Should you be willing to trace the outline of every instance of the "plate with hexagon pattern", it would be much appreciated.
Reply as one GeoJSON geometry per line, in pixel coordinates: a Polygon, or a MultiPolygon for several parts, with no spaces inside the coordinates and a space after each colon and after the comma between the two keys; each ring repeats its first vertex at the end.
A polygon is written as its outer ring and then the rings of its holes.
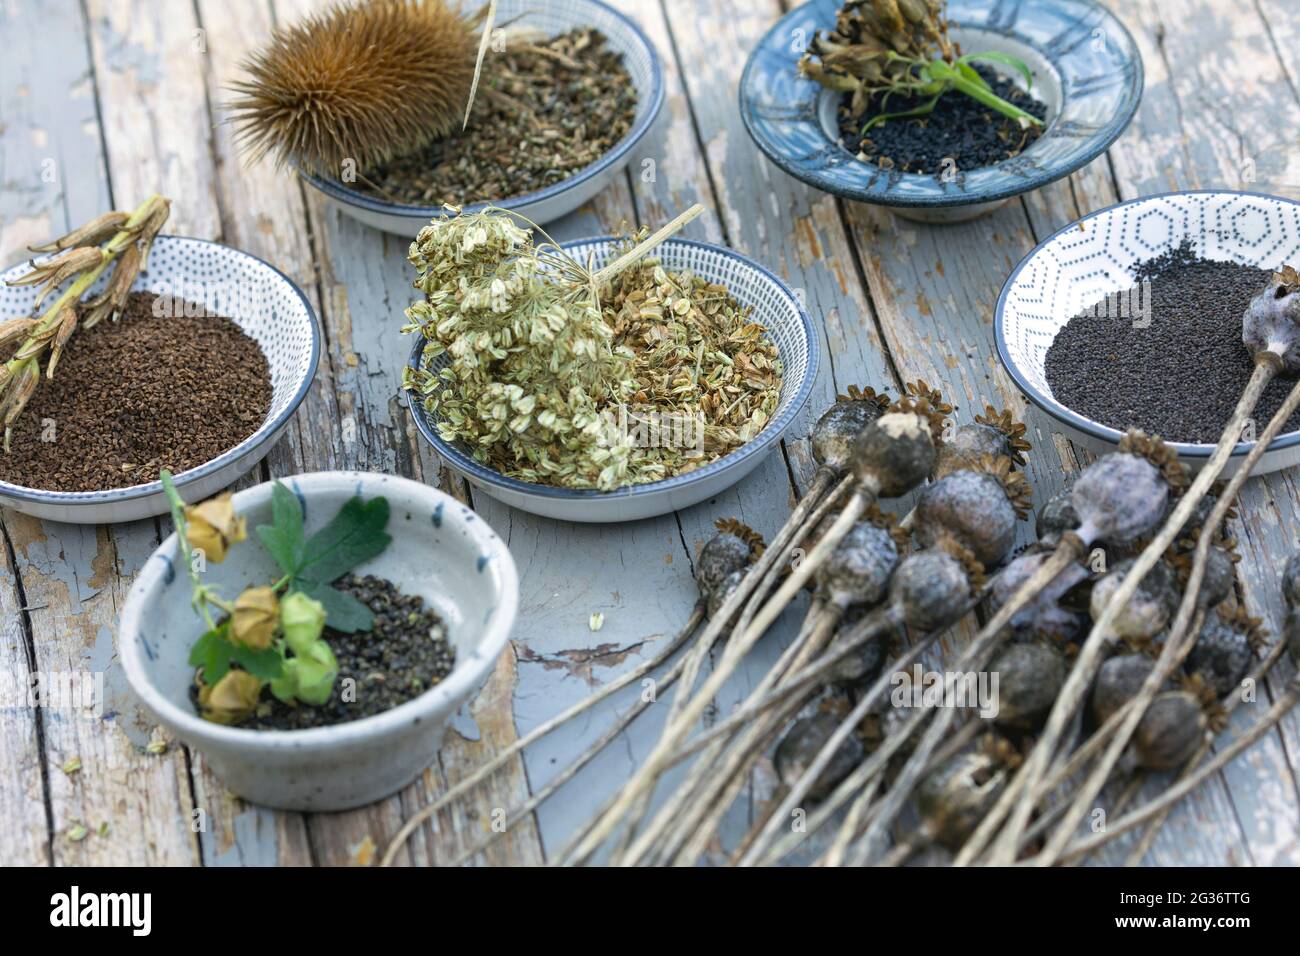
{"type": "MultiPolygon", "coordinates": [[[[1004,285],[996,307],[995,334],[999,358],[1020,389],[1059,424],[1062,430],[1087,448],[1102,452],[1113,450],[1123,432],[1095,421],[1056,401],[1045,376],[1047,350],[1068,320],[1091,304],[1132,287],[1134,267],[1189,240],[1199,256],[1275,270],[1300,261],[1300,203],[1279,197],[1233,191],[1191,191],[1147,197],[1108,207],[1071,224],[1040,244],[1019,264],[1004,285]]],[[[1255,468],[1256,475],[1300,464],[1300,431],[1279,436],[1255,468]]],[[[1189,466],[1196,468],[1210,458],[1212,444],[1169,443],[1189,466]]],[[[1238,445],[1224,474],[1230,474],[1254,444],[1245,441],[1238,445]]]]}

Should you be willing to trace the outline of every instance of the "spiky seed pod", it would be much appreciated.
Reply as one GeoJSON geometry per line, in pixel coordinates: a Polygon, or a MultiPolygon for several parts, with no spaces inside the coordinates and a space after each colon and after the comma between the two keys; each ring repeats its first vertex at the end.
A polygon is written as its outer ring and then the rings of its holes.
{"type": "Polygon", "coordinates": [[[441,0],[361,0],[342,4],[275,32],[270,41],[242,65],[249,77],[231,85],[239,97],[229,105],[241,144],[255,160],[272,153],[278,165],[296,163],[311,171],[337,177],[346,159],[365,170],[419,149],[454,130],[462,118],[473,81],[478,43],[470,21],[441,0]]]}
{"type": "Polygon", "coordinates": [[[1149,770],[1160,772],[1173,771],[1190,759],[1201,745],[1208,722],[1197,696],[1182,690],[1162,693],[1153,700],[1150,707],[1138,725],[1133,740],[1134,753],[1140,765],[1149,770]]]}
{"type": "MultiPolygon", "coordinates": [[[[929,632],[951,624],[961,613],[972,595],[972,575],[974,568],[955,554],[956,548],[951,546],[921,551],[910,555],[901,562],[890,583],[890,603],[898,608],[907,624],[920,632],[929,632]]],[[[970,561],[978,565],[967,550],[970,561]]]]}
{"type": "Polygon", "coordinates": [[[1170,495],[1170,487],[1157,467],[1142,456],[1117,452],[1100,457],[1081,473],[1071,490],[1071,503],[1080,520],[1077,532],[1085,544],[1100,540],[1119,547],[1129,545],[1156,526],[1164,517],[1170,495]]]}
{"type": "MultiPolygon", "coordinates": [[[[1158,634],[1168,623],[1179,598],[1174,571],[1162,560],[1156,562],[1116,618],[1113,625],[1116,634],[1121,637],[1136,640],[1148,640],[1158,634]]],[[[1093,619],[1099,619],[1135,562],[1132,558],[1114,564],[1109,572],[1094,584],[1090,603],[1093,619]]]]}
{"type": "Polygon", "coordinates": [[[837,475],[844,473],[851,461],[853,445],[859,433],[866,427],[879,419],[887,405],[880,402],[883,397],[873,396],[864,399],[840,398],[823,414],[814,427],[810,436],[813,456],[818,465],[828,468],[837,475]]]}
{"type": "Polygon", "coordinates": [[[1041,643],[1010,644],[997,654],[989,666],[990,673],[998,674],[997,694],[998,712],[994,718],[999,726],[1021,731],[1029,731],[1039,728],[1051,710],[1064,683],[1067,669],[1064,655],[1054,647],[1041,643]]]}
{"type": "Polygon", "coordinates": [[[1243,343],[1254,357],[1268,350],[1280,354],[1286,371],[1292,375],[1300,371],[1300,277],[1294,268],[1289,267],[1273,275],[1271,283],[1251,301],[1243,317],[1243,343]]]}
{"type": "Polygon", "coordinates": [[[1235,691],[1249,670],[1254,658],[1252,646],[1252,629],[1259,622],[1234,614],[1214,613],[1208,615],[1185,662],[1187,674],[1200,676],[1208,687],[1220,698],[1235,691]]]}
{"type": "Polygon", "coordinates": [[[990,459],[986,457],[976,466],[979,470],[965,469],[948,474],[929,485],[922,491],[916,507],[915,532],[923,545],[929,546],[950,535],[971,551],[980,562],[987,566],[999,564],[1009,553],[1014,544],[1016,524],[1027,502],[1028,490],[1023,475],[1011,471],[1009,458],[990,459]]]}
{"type": "Polygon", "coordinates": [[[925,826],[936,842],[952,850],[959,849],[1003,792],[1006,780],[1004,772],[994,759],[985,753],[970,752],[957,755],[921,782],[917,790],[917,806],[925,826]]]}
{"type": "Polygon", "coordinates": [[[67,306],[59,313],[62,317],[57,328],[57,332],[52,344],[46,370],[47,379],[52,379],[58,362],[64,349],[77,327],[77,316],[75,311],[71,306],[67,306]]]}
{"type": "Polygon", "coordinates": [[[832,603],[844,607],[854,604],[875,604],[883,597],[899,560],[898,547],[889,529],[868,520],[859,522],[841,539],[825,562],[817,569],[816,576],[818,587],[832,603]]]}
{"type": "MultiPolygon", "coordinates": [[[[1127,653],[1114,656],[1105,661],[1099,670],[1091,694],[1089,709],[1095,723],[1101,725],[1137,694],[1146,679],[1154,668],[1154,660],[1144,653],[1127,653]]],[[[1172,683],[1166,682],[1165,689],[1172,689],[1172,683]]]]}
{"type": "Polygon", "coordinates": [[[909,492],[928,477],[935,463],[936,448],[932,417],[928,405],[913,406],[909,403],[905,410],[890,411],[860,433],[855,443],[853,455],[853,467],[858,480],[874,484],[882,497],[898,497],[909,492]]]}
{"type": "Polygon", "coordinates": [[[1035,530],[1040,540],[1045,546],[1054,547],[1059,542],[1061,535],[1067,531],[1074,531],[1079,525],[1079,517],[1072,504],[1070,489],[1066,489],[1051,497],[1036,513],[1035,530]]]}
{"type": "MultiPolygon", "coordinates": [[[[774,764],[783,783],[790,787],[806,772],[840,724],[842,718],[832,713],[823,711],[795,721],[777,745],[774,755],[774,764]]],[[[808,790],[807,796],[814,801],[824,800],[835,788],[863,759],[865,751],[860,739],[850,733],[835,750],[833,756],[808,790]]]]}

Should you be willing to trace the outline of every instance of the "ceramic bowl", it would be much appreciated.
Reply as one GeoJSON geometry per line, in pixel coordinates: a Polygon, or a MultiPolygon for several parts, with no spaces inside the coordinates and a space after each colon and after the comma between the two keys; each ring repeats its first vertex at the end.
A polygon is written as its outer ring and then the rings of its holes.
{"type": "MultiPolygon", "coordinates": [[[[321,353],[322,336],[315,312],[301,289],[279,270],[253,255],[208,240],[160,235],[150,253],[148,272],[137,277],[133,290],[173,294],[205,306],[210,313],[229,317],[258,344],[268,361],[273,394],[268,418],[254,434],[213,460],[173,477],[186,500],[201,500],[226,487],[254,467],[272,449],[310,388],[321,353]]],[[[104,523],[123,522],[166,513],[169,508],[159,480],[98,492],[58,492],[33,489],[0,481],[0,505],[40,518],[73,523],[104,523]]],[[[0,320],[30,315],[36,293],[33,287],[7,287],[1,281],[27,273],[26,263],[0,275],[0,320]]],[[[105,277],[93,289],[103,288],[105,277]]]]}
{"type": "MultiPolygon", "coordinates": [[[[175,568],[177,541],[174,533],[151,555],[132,587],[119,619],[118,651],[131,688],[144,706],[172,735],[199,751],[231,792],[256,804],[299,811],[343,810],[381,800],[411,783],[436,757],[447,721],[487,678],[509,638],[519,604],[516,568],[504,543],[481,519],[459,502],[434,488],[399,477],[367,473],[331,472],[298,476],[285,481],[303,503],[307,535],[322,527],[352,496],[387,497],[391,507],[389,548],[355,571],[388,578],[405,593],[422,596],[445,620],[457,658],[451,674],[417,698],[377,715],[327,727],[290,731],[251,730],[217,725],[199,718],[188,697],[193,674],[187,655],[203,627],[191,608],[189,579],[175,568]]],[[[276,578],[279,572],[264,549],[251,537],[220,565],[210,565],[204,579],[227,596],[276,578]]],[[[271,482],[235,494],[234,507],[253,526],[270,521],[271,482]]]]}
{"type": "MultiPolygon", "coordinates": [[[[1055,400],[1045,374],[1045,356],[1056,335],[1072,316],[1108,295],[1132,288],[1132,267],[1190,239],[1201,256],[1272,269],[1300,260],[1300,203],[1266,195],[1221,191],[1191,191],[1147,197],[1106,208],[1071,224],[1040,244],[1019,264],[1003,287],[995,313],[995,333],[999,359],[1023,392],[1058,423],[1062,431],[1087,448],[1100,453],[1114,450],[1123,433],[1086,417],[1055,400]]],[[[1300,464],[1300,431],[1279,436],[1255,467],[1256,475],[1300,464]]],[[[1182,461],[1196,469],[1212,455],[1213,445],[1170,442],[1182,461]]],[[[1254,443],[1239,443],[1224,474],[1231,474],[1254,443]]]]}
{"type": "MultiPolygon", "coordinates": [[[[1019,156],[991,166],[961,172],[949,183],[936,176],[887,171],[860,160],[842,144],[836,117],[839,95],[798,74],[798,61],[817,30],[833,29],[842,0],[810,0],[779,20],[750,56],[740,83],[741,112],[747,129],[761,150],[785,172],[819,189],[850,200],[886,206],[902,217],[929,222],[959,222],[990,212],[1015,195],[1034,190],[1081,168],[1106,150],[1128,125],[1139,103],[1143,86],[1143,65],[1135,42],[1120,22],[1094,0],[1037,0],[1033,2],[991,3],[986,0],[950,0],[950,35],[965,52],[997,51],[1017,57],[1028,65],[1034,77],[1033,93],[1048,106],[1048,124],[1042,136],[1019,156]]],[[[999,64],[986,63],[1022,86],[1023,78],[999,64]]]]}
{"type": "MultiPolygon", "coordinates": [[[[496,22],[504,25],[518,18],[520,26],[542,31],[550,37],[578,27],[596,27],[607,37],[609,48],[621,54],[639,96],[632,129],[606,155],[568,178],[543,189],[495,201],[491,205],[517,213],[535,223],[543,224],[559,219],[583,205],[610,184],[630,161],[632,150],[650,129],[664,102],[664,82],[660,60],[650,40],[632,20],[598,0],[500,0],[496,22]]],[[[410,240],[432,219],[442,214],[442,207],[394,203],[356,191],[339,181],[299,171],[300,176],[342,212],[372,227],[410,240]]],[[[468,202],[461,204],[467,213],[480,212],[488,203],[468,202]]]]}
{"type": "MultiPolygon", "coordinates": [[[[717,494],[746,477],[775,446],[811,393],[819,362],[818,341],[810,318],[793,291],[770,271],[734,251],[698,241],[671,238],[652,253],[668,271],[690,270],[710,282],[725,285],[741,305],[754,307],[753,320],[766,327],[783,363],[783,382],[778,409],[766,427],[753,440],[716,461],[684,475],[607,492],[558,488],[508,478],[474,461],[463,448],[444,441],[420,403],[411,404],[418,429],[453,469],[476,487],[512,507],[547,517],[579,522],[618,522],[657,516],[686,508],[717,494]]],[[[593,255],[598,266],[610,260],[617,240],[604,237],[564,244],[563,248],[584,264],[593,255]]],[[[422,336],[414,346],[408,364],[418,368],[425,342],[422,336]]]]}

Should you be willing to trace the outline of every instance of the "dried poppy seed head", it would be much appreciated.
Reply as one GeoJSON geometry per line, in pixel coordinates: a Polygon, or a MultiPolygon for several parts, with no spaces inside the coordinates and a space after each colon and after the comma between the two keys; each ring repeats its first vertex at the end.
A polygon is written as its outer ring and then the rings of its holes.
{"type": "MultiPolygon", "coordinates": [[[[1100,668],[1092,690],[1090,711],[1095,722],[1100,726],[1130,700],[1137,695],[1143,683],[1154,668],[1154,660],[1147,655],[1140,653],[1126,653],[1109,658],[1100,668]]],[[[1172,686],[1166,681],[1166,688],[1172,686]]]]}
{"type": "Polygon", "coordinates": [[[1223,548],[1216,545],[1209,548],[1202,580],[1201,590],[1198,596],[1198,607],[1203,609],[1212,608],[1228,598],[1232,594],[1235,582],[1236,566],[1231,554],[1223,548]]]}
{"type": "Polygon", "coordinates": [[[1170,494],[1169,486],[1155,466],[1143,457],[1119,452],[1103,456],[1082,472],[1071,490],[1071,503],[1080,520],[1077,534],[1087,545],[1099,540],[1121,546],[1129,544],[1156,526],[1164,518],[1170,494]]]}
{"type": "MultiPolygon", "coordinates": [[[[1088,571],[1080,565],[1072,564],[1063,570],[1052,582],[1037,593],[1028,604],[1013,616],[1010,626],[1020,638],[1045,637],[1062,642],[1072,639],[1078,632],[1082,623],[1079,616],[1060,602],[1063,597],[1089,577],[1088,571]]],[[[1030,552],[1018,556],[993,578],[990,599],[995,609],[1004,605],[1032,576],[1051,555],[1043,552],[1030,552]]]]}
{"type": "Polygon", "coordinates": [[[825,562],[817,569],[816,578],[819,588],[833,602],[843,606],[854,604],[874,604],[882,598],[899,559],[898,547],[889,529],[870,521],[862,521],[853,526],[839,542],[825,562]]]}
{"type": "Polygon", "coordinates": [[[1282,574],[1282,592],[1287,605],[1287,611],[1285,625],[1285,634],[1292,659],[1300,666],[1300,554],[1295,554],[1287,561],[1282,574]]]}
{"type": "Polygon", "coordinates": [[[1267,351],[1281,356],[1284,370],[1290,374],[1300,373],[1300,285],[1295,269],[1288,269],[1275,275],[1269,285],[1252,300],[1243,316],[1243,343],[1255,358],[1267,351]]]}
{"type": "Polygon", "coordinates": [[[989,665],[989,671],[998,675],[997,695],[998,713],[994,719],[1000,726],[1022,731],[1038,729],[1051,710],[1064,683],[1067,669],[1064,656],[1053,647],[1040,643],[1011,644],[1000,652],[989,665]]]}
{"type": "Polygon", "coordinates": [[[919,541],[928,548],[946,535],[953,536],[986,566],[998,565],[1007,555],[1014,544],[1017,515],[1015,505],[1008,497],[1001,483],[991,475],[969,470],[960,470],[952,473],[927,486],[921,493],[916,507],[915,528],[919,541]]]}
{"type": "Polygon", "coordinates": [[[242,64],[249,77],[231,86],[241,96],[229,105],[239,138],[255,160],[273,152],[278,163],[293,162],[325,175],[339,177],[345,161],[351,160],[363,170],[413,152],[456,129],[463,116],[473,80],[478,42],[469,20],[440,0],[366,0],[337,6],[276,31],[267,45],[242,64]]]}
{"type": "Polygon", "coordinates": [[[739,586],[746,576],[747,570],[743,568],[731,572],[723,578],[719,584],[713,588],[708,590],[706,597],[706,615],[711,619],[717,616],[727,599],[739,586]]]}
{"type": "Polygon", "coordinates": [[[1207,686],[1220,698],[1236,690],[1249,670],[1254,658],[1250,634],[1239,626],[1237,621],[1216,613],[1208,615],[1186,660],[1185,669],[1189,675],[1199,675],[1207,686]]]}
{"type": "MultiPolygon", "coordinates": [[[[833,683],[850,687],[860,687],[874,680],[878,675],[885,661],[886,641],[874,638],[850,652],[832,667],[828,675],[828,680],[833,683]]],[[[845,616],[844,623],[827,652],[834,652],[847,638],[853,626],[863,616],[852,608],[845,616]]]]}
{"type": "Polygon", "coordinates": [[[856,400],[838,400],[823,414],[814,427],[810,436],[814,460],[820,465],[828,468],[838,475],[846,470],[850,462],[855,441],[862,430],[880,418],[885,409],[876,398],[856,400]]]}
{"type": "Polygon", "coordinates": [[[973,752],[957,755],[924,780],[917,789],[917,806],[925,826],[936,842],[955,851],[965,842],[1001,794],[1005,786],[1005,775],[994,759],[985,753],[973,752]]]}
{"type": "MultiPolygon", "coordinates": [[[[840,723],[840,718],[833,713],[820,712],[796,721],[778,744],[774,754],[774,763],[781,781],[788,786],[793,786],[811,766],[840,723]]],[[[830,760],[816,778],[807,794],[810,799],[818,802],[828,796],[843,779],[849,775],[865,756],[863,744],[856,735],[850,734],[838,746],[830,760]]]]}
{"type": "Polygon", "coordinates": [[[898,497],[907,493],[926,479],[932,471],[937,455],[929,417],[914,411],[888,412],[860,433],[854,445],[853,460],[854,471],[860,481],[876,484],[879,496],[898,497]]]}
{"type": "Polygon", "coordinates": [[[1035,531],[1043,543],[1053,547],[1059,542],[1061,535],[1067,531],[1074,531],[1079,525],[1079,517],[1072,504],[1071,491],[1067,488],[1053,496],[1037,511],[1035,531]]]}
{"type": "MultiPolygon", "coordinates": [[[[1147,640],[1158,634],[1168,623],[1178,599],[1174,572],[1163,560],[1157,562],[1142,580],[1134,593],[1115,618],[1113,628],[1117,636],[1137,640],[1147,640]]],[[[1090,610],[1094,619],[1100,618],[1136,561],[1132,558],[1114,564],[1109,572],[1094,584],[1090,602],[1090,610]]]]}
{"type": "Polygon", "coordinates": [[[696,561],[695,576],[701,591],[706,593],[714,589],[732,572],[745,569],[751,562],[757,550],[761,548],[761,537],[741,523],[732,519],[722,519],[715,524],[720,531],[703,546],[696,561]]]}
{"type": "Polygon", "coordinates": [[[1208,724],[1205,714],[1197,698],[1187,691],[1171,691],[1157,696],[1138,726],[1134,736],[1134,751],[1140,765],[1147,769],[1162,772],[1175,770],[1188,761],[1199,748],[1208,724]]]}
{"type": "Polygon", "coordinates": [[[909,555],[899,566],[890,584],[891,603],[899,608],[906,623],[921,632],[933,631],[951,623],[962,613],[971,596],[971,584],[966,569],[958,558],[942,550],[931,549],[909,555]]]}

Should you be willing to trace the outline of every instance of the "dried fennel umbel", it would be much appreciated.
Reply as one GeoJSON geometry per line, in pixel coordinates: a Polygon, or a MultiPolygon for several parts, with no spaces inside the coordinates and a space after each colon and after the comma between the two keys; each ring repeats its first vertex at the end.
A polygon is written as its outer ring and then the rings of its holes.
{"type": "Polygon", "coordinates": [[[427,341],[420,369],[408,369],[405,386],[420,398],[444,440],[465,445],[476,460],[512,478],[564,487],[606,490],[663,479],[698,468],[752,439],[767,425],[779,402],[782,369],[774,344],[726,289],[686,273],[671,273],[649,258],[590,272],[549,241],[539,243],[508,214],[492,209],[473,215],[445,215],[421,230],[408,255],[418,274],[415,285],[426,297],[409,308],[407,332],[421,332],[427,341]]]}

